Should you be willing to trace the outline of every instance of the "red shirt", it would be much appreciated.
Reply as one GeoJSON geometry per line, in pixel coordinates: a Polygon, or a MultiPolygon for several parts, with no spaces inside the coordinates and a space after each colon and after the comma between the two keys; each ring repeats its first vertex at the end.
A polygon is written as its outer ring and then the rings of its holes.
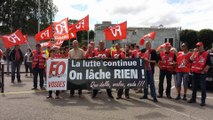
{"type": "Polygon", "coordinates": [[[112,58],[115,59],[121,59],[125,58],[125,56],[124,52],[120,50],[121,51],[113,51],[112,54],[112,58]]]}
{"type": "Polygon", "coordinates": [[[85,56],[86,59],[89,59],[94,58],[95,55],[94,52],[88,53],[90,52],[86,51],[85,56]]]}
{"type": "Polygon", "coordinates": [[[178,52],[177,59],[176,72],[190,72],[191,67],[190,58],[192,54],[193,53],[189,52],[185,54],[185,53],[181,51],[182,52],[178,52]]]}
{"type": "Polygon", "coordinates": [[[110,50],[109,49],[105,49],[101,51],[99,49],[95,49],[97,50],[94,50],[95,57],[104,59],[105,58],[109,58],[110,56],[110,50]]]}

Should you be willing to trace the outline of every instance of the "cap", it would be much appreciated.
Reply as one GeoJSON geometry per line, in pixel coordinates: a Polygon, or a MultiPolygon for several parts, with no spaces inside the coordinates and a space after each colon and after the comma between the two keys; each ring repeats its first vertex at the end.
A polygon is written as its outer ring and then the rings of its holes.
{"type": "Polygon", "coordinates": [[[195,43],[197,44],[194,46],[199,47],[203,46],[203,43],[201,42],[197,42],[199,43],[195,43]]]}

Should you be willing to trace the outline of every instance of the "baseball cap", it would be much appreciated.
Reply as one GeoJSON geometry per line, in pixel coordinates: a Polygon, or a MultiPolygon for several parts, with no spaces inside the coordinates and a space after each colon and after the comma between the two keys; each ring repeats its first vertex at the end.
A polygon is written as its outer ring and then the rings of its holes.
{"type": "Polygon", "coordinates": [[[196,47],[200,47],[204,45],[203,44],[202,42],[198,42],[197,44],[196,42],[196,47]]]}

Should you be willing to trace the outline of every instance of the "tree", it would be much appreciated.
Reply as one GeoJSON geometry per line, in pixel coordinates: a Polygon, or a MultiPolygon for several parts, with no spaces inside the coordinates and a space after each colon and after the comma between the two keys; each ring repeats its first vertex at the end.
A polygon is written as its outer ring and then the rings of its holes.
{"type": "Polygon", "coordinates": [[[89,40],[94,40],[95,34],[96,33],[92,30],[90,30],[89,33],[89,40]]]}
{"type": "Polygon", "coordinates": [[[198,33],[198,36],[199,40],[203,42],[206,49],[208,49],[212,48],[213,40],[213,30],[207,29],[202,29],[204,30],[200,30],[198,33]]]}
{"type": "Polygon", "coordinates": [[[195,45],[198,41],[198,35],[197,31],[193,30],[182,30],[180,34],[180,40],[181,42],[185,42],[188,43],[189,47],[189,49],[195,48],[194,47],[195,45]]]}
{"type": "MultiPolygon", "coordinates": [[[[1,0],[0,5],[0,32],[3,33],[9,33],[13,32],[17,29],[22,29],[23,33],[32,34],[33,34],[37,33],[38,25],[38,0],[1,0]]],[[[57,7],[53,4],[52,0],[40,0],[40,17],[41,23],[40,21],[41,29],[42,29],[46,28],[52,21],[52,19],[57,11],[57,7]]]]}

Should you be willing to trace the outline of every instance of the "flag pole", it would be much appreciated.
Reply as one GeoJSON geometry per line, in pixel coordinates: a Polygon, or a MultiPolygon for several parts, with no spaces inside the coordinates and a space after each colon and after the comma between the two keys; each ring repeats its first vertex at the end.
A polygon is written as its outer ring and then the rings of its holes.
{"type": "Polygon", "coordinates": [[[88,37],[88,45],[89,43],[89,30],[87,31],[88,37]]]}
{"type": "Polygon", "coordinates": [[[40,30],[40,20],[41,22],[40,17],[41,16],[40,9],[41,11],[40,6],[40,0],[38,0],[38,33],[40,30]]]}

